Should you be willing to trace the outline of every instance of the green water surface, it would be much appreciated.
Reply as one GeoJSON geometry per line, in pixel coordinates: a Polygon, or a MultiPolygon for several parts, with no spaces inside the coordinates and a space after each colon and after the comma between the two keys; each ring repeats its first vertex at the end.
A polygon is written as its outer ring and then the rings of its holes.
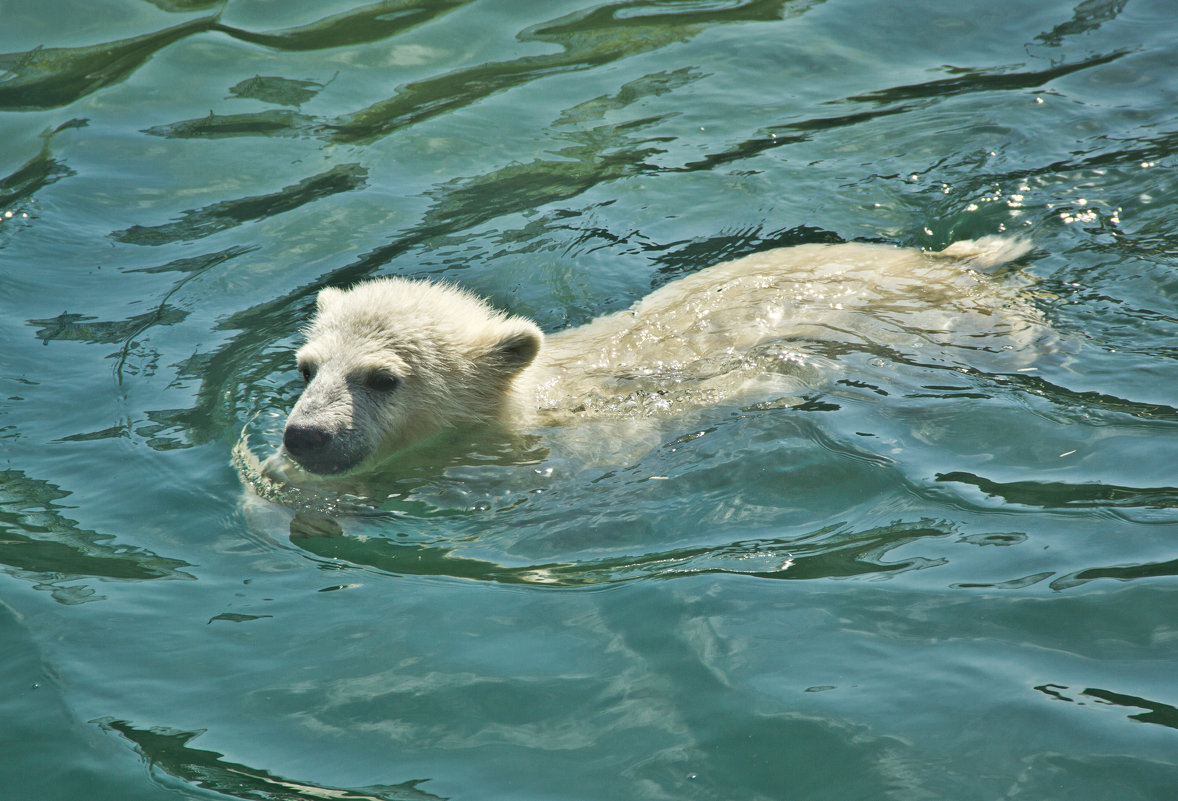
{"type": "Polygon", "coordinates": [[[1159,800],[1178,798],[1178,42],[1178,8],[1169,0],[994,0],[972,3],[813,0],[560,2],[288,0],[0,0],[0,799],[511,799],[976,799],[1159,800]],[[320,287],[388,274],[451,279],[555,331],[628,306],[656,287],[725,259],[780,245],[861,240],[925,248],[998,232],[1030,238],[1033,302],[1058,336],[1030,369],[960,369],[919,351],[830,353],[847,378],[802,398],[713,408],[674,420],[653,449],[619,466],[587,466],[537,437],[525,455],[494,450],[405,465],[380,508],[314,515],[253,497],[230,460],[244,428],[258,453],[276,447],[283,417],[301,387],[291,354],[320,287]]]}

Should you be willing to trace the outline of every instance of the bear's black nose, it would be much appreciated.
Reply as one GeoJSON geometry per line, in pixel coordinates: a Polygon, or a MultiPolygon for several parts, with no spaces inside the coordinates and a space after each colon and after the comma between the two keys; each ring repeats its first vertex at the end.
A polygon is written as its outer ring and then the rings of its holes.
{"type": "Polygon", "coordinates": [[[323,431],[315,428],[302,426],[287,426],[284,431],[283,442],[286,451],[293,457],[297,459],[301,456],[308,456],[321,452],[327,443],[327,436],[323,431]]]}

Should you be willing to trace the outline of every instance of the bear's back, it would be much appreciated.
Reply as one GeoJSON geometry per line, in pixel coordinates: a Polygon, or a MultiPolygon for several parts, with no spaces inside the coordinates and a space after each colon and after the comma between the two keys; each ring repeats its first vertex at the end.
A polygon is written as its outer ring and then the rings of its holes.
{"type": "Polygon", "coordinates": [[[1043,332],[1038,312],[1023,300],[1029,281],[1013,277],[999,279],[972,269],[970,265],[989,266],[1026,248],[1012,248],[1006,239],[983,246],[963,241],[938,254],[874,244],[804,245],[761,252],[711,267],[662,286],[630,308],[548,337],[539,370],[539,408],[552,414],[631,414],[646,401],[650,411],[721,402],[756,390],[770,378],[792,377],[805,384],[830,370],[830,362],[848,350],[910,353],[920,348],[946,362],[966,361],[979,350],[1017,352],[1043,332]]]}

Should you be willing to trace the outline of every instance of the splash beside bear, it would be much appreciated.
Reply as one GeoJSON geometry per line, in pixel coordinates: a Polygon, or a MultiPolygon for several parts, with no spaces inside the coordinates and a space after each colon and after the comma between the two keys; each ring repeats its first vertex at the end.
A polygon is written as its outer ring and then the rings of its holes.
{"type": "Polygon", "coordinates": [[[518,429],[526,426],[568,424],[587,418],[664,416],[696,407],[769,396],[838,368],[838,353],[847,349],[923,349],[921,356],[950,365],[968,365],[977,354],[1024,353],[1043,327],[1036,311],[1025,302],[1026,282],[981,272],[1020,258],[1030,247],[1023,241],[989,237],[958,242],[937,253],[873,244],[806,245],[761,252],[714,266],[665,285],[630,308],[546,337],[532,320],[495,310],[483,300],[453,285],[393,277],[372,280],[345,290],[326,288],[320,292],[317,312],[296,359],[307,386],[287,419],[283,437],[284,455],[312,474],[331,475],[366,468],[449,429],[472,427],[518,429]]]}

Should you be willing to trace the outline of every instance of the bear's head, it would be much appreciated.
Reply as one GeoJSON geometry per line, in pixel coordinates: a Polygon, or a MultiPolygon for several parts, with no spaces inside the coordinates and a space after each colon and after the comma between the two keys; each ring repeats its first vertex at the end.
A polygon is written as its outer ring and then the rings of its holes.
{"type": "Polygon", "coordinates": [[[286,454],[308,472],[322,474],[343,473],[418,443],[447,428],[497,423],[513,413],[517,401],[516,380],[535,359],[544,341],[540,329],[530,320],[498,312],[473,295],[450,285],[394,277],[377,279],[344,290],[325,288],[318,295],[317,313],[306,332],[306,342],[297,354],[298,369],[307,385],[285,424],[283,443],[286,454]]]}

